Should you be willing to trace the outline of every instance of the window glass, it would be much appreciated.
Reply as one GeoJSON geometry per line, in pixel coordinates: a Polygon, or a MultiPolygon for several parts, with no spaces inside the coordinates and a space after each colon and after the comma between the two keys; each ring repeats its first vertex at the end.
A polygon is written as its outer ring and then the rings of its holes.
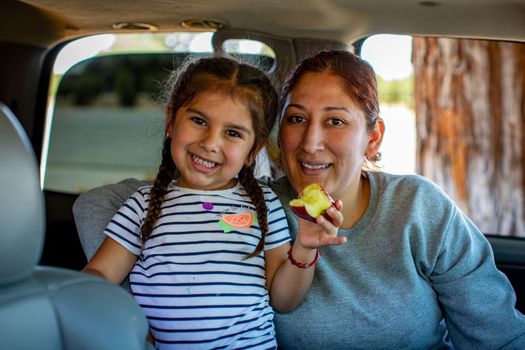
{"type": "MultiPolygon", "coordinates": [[[[61,52],[56,61],[50,96],[42,163],[43,185],[45,190],[69,193],[79,193],[96,186],[117,182],[125,178],[154,179],[159,164],[165,121],[164,104],[168,80],[171,72],[190,57],[209,56],[212,52],[212,33],[176,33],[154,34],[142,34],[102,35],[81,39],[68,44],[61,52]]],[[[263,69],[273,66],[273,58],[261,52],[265,48],[260,42],[258,51],[253,50],[257,43],[237,45],[233,53],[245,61],[261,65],[263,69]]]]}
{"type": "Polygon", "coordinates": [[[379,165],[383,171],[404,174],[417,173],[430,179],[440,186],[484,233],[501,235],[525,237],[525,195],[523,161],[523,123],[525,119],[523,78],[525,74],[525,45],[521,43],[487,40],[429,37],[414,37],[387,35],[377,35],[366,39],[362,47],[361,56],[373,65],[377,75],[381,114],[386,126],[384,140],[381,150],[383,158],[379,165]]]}
{"type": "Polygon", "coordinates": [[[382,160],[379,164],[383,171],[396,174],[410,174],[416,172],[416,140],[415,117],[413,94],[413,67],[411,61],[412,40],[411,36],[389,35],[376,35],[366,39],[361,50],[361,56],[373,66],[377,77],[381,116],[385,120],[386,130],[381,149],[382,160]]]}
{"type": "Polygon", "coordinates": [[[253,40],[243,39],[227,39],[222,45],[222,50],[229,55],[240,59],[245,62],[257,65],[267,72],[271,71],[274,65],[275,59],[275,54],[272,48],[261,42],[253,40]]]}

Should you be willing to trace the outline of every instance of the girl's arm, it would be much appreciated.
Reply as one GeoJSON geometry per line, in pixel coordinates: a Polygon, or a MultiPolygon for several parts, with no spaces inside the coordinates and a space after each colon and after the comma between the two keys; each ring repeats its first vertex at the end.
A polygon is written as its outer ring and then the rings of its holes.
{"type": "Polygon", "coordinates": [[[128,250],[114,240],[107,236],[93,257],[82,271],[94,275],[101,277],[116,284],[120,284],[127,277],[134,265],[138,257],[128,250]]]}
{"type": "MultiPolygon", "coordinates": [[[[294,265],[288,257],[288,252],[291,244],[285,244],[265,252],[266,286],[269,292],[271,304],[277,311],[284,312],[290,311],[299,305],[303,300],[310,287],[313,278],[315,265],[304,268],[294,265]]],[[[322,216],[318,218],[317,223],[313,223],[300,219],[297,238],[291,249],[291,255],[297,263],[309,264],[317,258],[318,248],[329,245],[345,244],[346,237],[337,237],[338,228],[343,223],[342,206],[342,201],[336,201],[336,208],[330,208],[327,212],[330,217],[331,222],[322,216]]]]}

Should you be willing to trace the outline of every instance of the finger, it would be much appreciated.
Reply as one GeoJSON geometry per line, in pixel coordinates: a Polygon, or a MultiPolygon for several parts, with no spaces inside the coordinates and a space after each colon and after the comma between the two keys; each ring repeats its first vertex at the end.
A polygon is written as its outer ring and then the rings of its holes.
{"type": "Polygon", "coordinates": [[[341,245],[346,243],[347,242],[347,238],[346,237],[342,237],[326,236],[324,240],[323,238],[320,246],[337,245],[341,245]]]}
{"type": "Polygon", "coordinates": [[[335,203],[335,206],[337,210],[342,211],[343,205],[343,204],[342,200],[338,199],[335,203]]]}
{"type": "Polygon", "coordinates": [[[328,215],[333,226],[337,227],[336,228],[341,226],[344,218],[342,212],[338,210],[334,207],[331,207],[327,209],[326,214],[328,215]]]}
{"type": "Polygon", "coordinates": [[[338,230],[338,226],[337,226],[330,220],[334,220],[333,219],[329,220],[323,216],[319,216],[317,220],[317,224],[322,228],[323,233],[320,233],[321,235],[324,234],[332,236],[337,236],[338,230]]]}

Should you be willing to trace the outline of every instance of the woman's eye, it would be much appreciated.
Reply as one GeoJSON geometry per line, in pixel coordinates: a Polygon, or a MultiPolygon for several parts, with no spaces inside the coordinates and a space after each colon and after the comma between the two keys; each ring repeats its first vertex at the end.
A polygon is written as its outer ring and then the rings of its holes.
{"type": "Polygon", "coordinates": [[[228,135],[230,137],[238,138],[242,138],[240,133],[234,130],[226,130],[226,135],[228,135]]]}
{"type": "Polygon", "coordinates": [[[332,118],[327,122],[331,125],[336,126],[344,125],[345,123],[345,121],[339,118],[332,118]]]}
{"type": "Polygon", "coordinates": [[[303,116],[299,115],[291,115],[287,117],[287,121],[290,123],[294,124],[298,124],[304,122],[305,118],[303,116]]]}
{"type": "Polygon", "coordinates": [[[192,117],[191,116],[191,120],[196,124],[201,126],[205,126],[206,125],[206,121],[203,119],[199,117],[194,117],[196,116],[192,117]]]}

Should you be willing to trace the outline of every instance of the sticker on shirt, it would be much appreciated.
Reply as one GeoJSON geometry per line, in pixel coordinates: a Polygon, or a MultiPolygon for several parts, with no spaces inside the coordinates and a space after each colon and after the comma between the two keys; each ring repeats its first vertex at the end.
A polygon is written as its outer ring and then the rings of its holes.
{"type": "Polygon", "coordinates": [[[243,214],[226,214],[221,217],[218,223],[219,225],[224,231],[226,233],[230,232],[234,230],[240,230],[248,228],[252,226],[252,224],[257,222],[256,216],[251,212],[243,214]]]}

